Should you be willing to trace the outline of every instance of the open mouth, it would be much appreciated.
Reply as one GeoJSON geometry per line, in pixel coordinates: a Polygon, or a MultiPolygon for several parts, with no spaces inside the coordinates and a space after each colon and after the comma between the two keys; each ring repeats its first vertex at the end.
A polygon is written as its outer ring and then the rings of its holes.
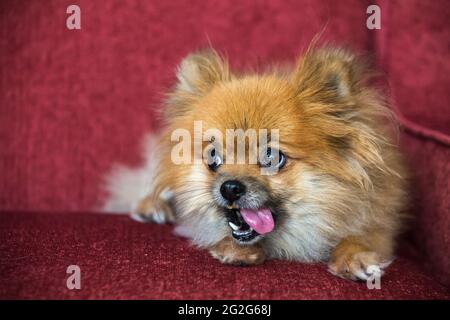
{"type": "Polygon", "coordinates": [[[232,229],[232,237],[242,243],[250,242],[259,236],[271,232],[274,228],[275,225],[272,213],[270,209],[264,208],[253,210],[254,209],[238,208],[230,208],[232,209],[227,209],[226,214],[230,228],[232,229]]]}

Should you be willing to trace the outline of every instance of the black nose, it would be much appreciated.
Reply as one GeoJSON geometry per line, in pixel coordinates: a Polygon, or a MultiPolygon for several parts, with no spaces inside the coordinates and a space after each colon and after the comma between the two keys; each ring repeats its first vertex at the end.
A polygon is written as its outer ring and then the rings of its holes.
{"type": "Polygon", "coordinates": [[[223,197],[227,200],[231,202],[233,202],[237,200],[243,195],[244,195],[246,191],[246,187],[240,182],[236,180],[228,180],[223,183],[220,188],[220,191],[223,197]]]}

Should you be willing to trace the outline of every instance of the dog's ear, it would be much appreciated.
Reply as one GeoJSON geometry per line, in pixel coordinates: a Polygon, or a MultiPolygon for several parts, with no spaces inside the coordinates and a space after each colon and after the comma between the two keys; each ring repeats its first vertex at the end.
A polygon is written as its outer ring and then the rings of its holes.
{"type": "Polygon", "coordinates": [[[177,91],[189,94],[200,95],[205,93],[211,89],[215,84],[221,81],[226,81],[231,78],[227,61],[221,57],[214,50],[210,49],[210,50],[193,53],[184,58],[178,69],[177,76],[178,81],[176,89],[177,91]]]}
{"type": "Polygon", "coordinates": [[[211,90],[214,86],[220,82],[231,80],[232,76],[229,70],[227,61],[223,58],[213,49],[209,49],[190,54],[183,59],[177,71],[177,82],[175,87],[168,95],[167,103],[168,107],[164,109],[165,118],[170,119],[186,114],[191,109],[194,102],[211,90]]]}
{"type": "MultiPolygon", "coordinates": [[[[383,161],[382,151],[388,144],[386,138],[389,132],[380,126],[391,122],[391,115],[378,91],[367,85],[366,81],[371,74],[365,63],[346,51],[339,49],[313,49],[301,58],[291,77],[292,84],[295,88],[298,104],[302,111],[303,120],[310,130],[314,130],[324,143],[327,143],[336,157],[335,171],[337,175],[343,173],[352,180],[357,182],[360,187],[368,189],[372,183],[369,176],[366,172],[367,168],[374,168],[387,172],[392,172],[383,161]]],[[[326,167],[328,162],[324,161],[322,165],[326,167]]]]}
{"type": "Polygon", "coordinates": [[[336,49],[324,48],[322,49],[312,49],[305,54],[299,61],[292,76],[292,80],[297,91],[298,95],[321,102],[339,102],[351,97],[359,92],[363,71],[365,67],[354,55],[342,49],[336,49]]]}

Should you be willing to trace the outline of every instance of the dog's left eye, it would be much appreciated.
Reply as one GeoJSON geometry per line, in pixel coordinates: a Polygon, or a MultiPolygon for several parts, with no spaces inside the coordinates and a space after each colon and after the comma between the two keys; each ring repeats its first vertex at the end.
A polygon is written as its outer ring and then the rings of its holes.
{"type": "Polygon", "coordinates": [[[216,171],[222,164],[223,162],[221,157],[217,151],[215,150],[217,149],[211,149],[211,151],[209,153],[208,162],[208,166],[212,171],[216,171]]]}
{"type": "Polygon", "coordinates": [[[279,150],[270,148],[267,148],[265,153],[263,153],[263,155],[260,160],[260,166],[265,167],[276,167],[280,169],[286,164],[286,157],[283,152],[279,150]],[[278,156],[277,158],[277,154],[278,152],[278,156]]]}

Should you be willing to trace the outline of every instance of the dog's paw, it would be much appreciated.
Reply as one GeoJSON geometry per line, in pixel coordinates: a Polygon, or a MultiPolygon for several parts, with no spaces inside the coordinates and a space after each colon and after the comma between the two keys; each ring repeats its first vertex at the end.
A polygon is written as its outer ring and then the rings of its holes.
{"type": "Polygon", "coordinates": [[[249,253],[233,252],[219,252],[212,250],[210,252],[213,257],[217,259],[222,263],[240,266],[245,266],[261,264],[265,261],[265,254],[260,252],[249,253]]]}
{"type": "Polygon", "coordinates": [[[150,197],[146,197],[141,201],[131,213],[131,217],[135,220],[141,222],[152,222],[160,224],[166,223],[170,222],[170,223],[174,222],[174,216],[170,207],[163,199],[154,199],[150,197]]]}
{"type": "Polygon", "coordinates": [[[258,265],[264,262],[266,258],[265,252],[258,246],[253,246],[243,247],[233,243],[230,241],[227,241],[220,243],[210,250],[210,254],[224,264],[228,264],[240,266],[258,265]]]}
{"type": "Polygon", "coordinates": [[[328,268],[329,272],[339,277],[356,281],[357,280],[361,280],[366,281],[372,277],[377,276],[381,277],[384,273],[384,270],[392,261],[383,260],[376,252],[368,251],[354,253],[341,256],[329,263],[328,268]]]}

